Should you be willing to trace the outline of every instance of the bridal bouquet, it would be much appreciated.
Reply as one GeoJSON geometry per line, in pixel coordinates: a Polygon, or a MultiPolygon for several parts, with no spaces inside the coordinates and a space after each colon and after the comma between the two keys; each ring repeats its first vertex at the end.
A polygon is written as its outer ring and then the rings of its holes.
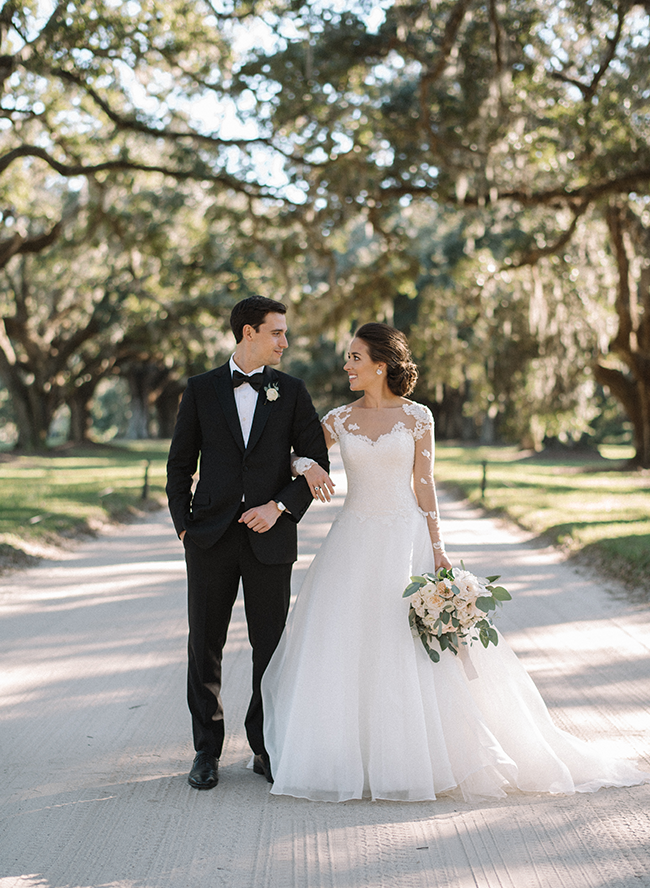
{"type": "Polygon", "coordinates": [[[409,612],[409,621],[413,634],[419,636],[428,655],[433,662],[439,662],[440,654],[432,647],[435,641],[442,650],[451,650],[457,656],[460,646],[479,641],[486,647],[491,643],[498,645],[498,635],[488,615],[505,601],[512,599],[505,587],[493,585],[500,576],[494,576],[481,579],[466,570],[461,561],[462,568],[440,569],[434,575],[426,573],[422,576],[413,576],[402,597],[412,597],[409,612]]]}

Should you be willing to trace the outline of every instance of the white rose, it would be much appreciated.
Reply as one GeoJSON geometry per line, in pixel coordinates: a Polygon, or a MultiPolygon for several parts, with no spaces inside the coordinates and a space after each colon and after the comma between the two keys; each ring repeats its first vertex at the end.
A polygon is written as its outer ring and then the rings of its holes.
{"type": "Polygon", "coordinates": [[[475,601],[477,597],[481,594],[481,587],[476,577],[469,572],[461,570],[456,573],[454,579],[454,584],[459,589],[458,597],[464,601],[475,601]]]}
{"type": "Polygon", "coordinates": [[[452,590],[452,582],[447,579],[442,579],[437,584],[437,588],[438,594],[442,597],[446,599],[452,598],[454,594],[452,590]]]}
{"type": "Polygon", "coordinates": [[[458,618],[461,624],[464,628],[468,628],[474,625],[477,620],[485,616],[483,612],[477,609],[474,604],[471,602],[458,610],[458,618]]]}
{"type": "Polygon", "coordinates": [[[447,602],[438,592],[435,588],[422,596],[422,600],[425,607],[428,611],[437,615],[447,602]]]}

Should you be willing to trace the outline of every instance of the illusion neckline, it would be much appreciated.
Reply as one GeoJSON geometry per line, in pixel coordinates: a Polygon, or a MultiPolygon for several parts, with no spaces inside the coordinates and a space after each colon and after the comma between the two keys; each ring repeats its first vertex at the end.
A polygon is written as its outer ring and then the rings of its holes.
{"type": "Polygon", "coordinates": [[[354,404],[347,405],[348,409],[353,410],[355,409],[360,410],[390,410],[403,409],[415,403],[416,402],[410,401],[405,403],[401,403],[392,407],[361,407],[354,404]]]}

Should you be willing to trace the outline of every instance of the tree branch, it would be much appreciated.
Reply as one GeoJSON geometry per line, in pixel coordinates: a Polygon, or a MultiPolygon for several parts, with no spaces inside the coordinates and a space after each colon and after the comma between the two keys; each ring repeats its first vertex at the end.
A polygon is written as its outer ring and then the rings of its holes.
{"type": "MultiPolygon", "coordinates": [[[[308,160],[303,156],[288,152],[279,147],[271,138],[263,136],[247,139],[226,139],[213,135],[202,134],[192,129],[178,130],[170,128],[152,126],[134,115],[127,116],[119,113],[104,99],[77,73],[61,68],[50,69],[51,74],[84,90],[87,94],[98,106],[119,131],[137,132],[150,137],[176,142],[188,140],[205,145],[224,148],[235,147],[243,149],[255,145],[265,146],[292,163],[301,164],[310,168],[322,168],[326,163],[317,163],[308,160]]],[[[208,84],[202,84],[211,89],[215,88],[208,84]]],[[[9,108],[6,114],[10,114],[9,108]]]]}
{"type": "MultiPolygon", "coordinates": [[[[637,189],[641,186],[650,184],[650,165],[621,176],[586,185],[578,188],[561,187],[537,191],[517,189],[506,191],[499,191],[496,200],[491,201],[489,195],[468,195],[460,202],[450,196],[446,199],[447,203],[471,207],[508,200],[515,201],[526,207],[543,205],[572,206],[580,205],[585,201],[592,202],[600,198],[613,194],[628,193],[637,189]]],[[[417,196],[431,196],[433,191],[438,192],[436,186],[411,186],[406,183],[402,185],[392,185],[379,191],[380,198],[406,195],[417,196]]]]}
{"type": "Polygon", "coordinates": [[[428,135],[430,131],[430,110],[428,97],[430,85],[440,77],[446,67],[450,53],[453,47],[471,0],[458,0],[447,19],[440,48],[435,62],[427,68],[421,77],[419,85],[420,109],[422,127],[428,135]]]}
{"type": "Polygon", "coordinates": [[[0,241],[0,268],[4,268],[13,256],[20,254],[37,253],[45,249],[57,240],[61,233],[64,224],[64,220],[59,220],[49,231],[40,235],[30,238],[22,235],[18,232],[11,238],[0,241]]]}
{"type": "Polygon", "coordinates": [[[45,150],[33,145],[22,145],[0,156],[0,174],[20,157],[37,157],[43,160],[53,169],[64,177],[87,176],[105,171],[135,171],[159,173],[181,181],[189,180],[208,181],[222,184],[226,187],[253,197],[276,197],[274,193],[266,189],[253,187],[223,173],[217,174],[204,170],[183,170],[172,167],[126,160],[105,161],[95,164],[65,164],[55,159],[45,150]]]}
{"type": "Polygon", "coordinates": [[[607,38],[607,50],[598,68],[594,73],[591,83],[587,84],[565,75],[561,72],[550,72],[553,78],[577,87],[581,91],[584,102],[591,102],[596,93],[600,82],[614,58],[621,36],[626,13],[630,5],[629,0],[623,0],[618,4],[617,13],[618,19],[615,33],[612,38],[607,38]]]}
{"type": "Polygon", "coordinates": [[[543,247],[536,247],[528,251],[522,255],[518,262],[514,263],[506,268],[518,268],[535,265],[540,259],[546,256],[555,254],[567,244],[572,238],[580,218],[585,212],[590,202],[586,202],[575,210],[571,224],[556,241],[543,247]]]}
{"type": "Polygon", "coordinates": [[[503,41],[502,30],[500,26],[495,0],[490,0],[489,9],[489,15],[495,55],[496,69],[499,74],[503,71],[503,41]]]}
{"type": "Polygon", "coordinates": [[[136,132],[159,139],[160,138],[172,141],[190,140],[196,142],[213,146],[246,148],[252,145],[263,145],[282,155],[285,159],[314,166],[302,158],[285,152],[281,149],[269,138],[261,136],[249,139],[224,139],[214,135],[203,134],[191,129],[183,130],[177,130],[152,126],[139,119],[135,115],[127,116],[121,114],[114,110],[107,101],[100,96],[84,79],[74,72],[59,68],[52,69],[51,73],[68,82],[72,83],[85,91],[119,130],[136,132]]]}
{"type": "Polygon", "coordinates": [[[630,264],[624,240],[624,224],[620,207],[612,203],[607,209],[605,216],[609,231],[618,273],[618,284],[616,298],[616,311],[619,321],[619,325],[617,333],[611,344],[610,349],[617,352],[629,360],[630,354],[630,336],[633,330],[633,325],[631,313],[630,264]]]}

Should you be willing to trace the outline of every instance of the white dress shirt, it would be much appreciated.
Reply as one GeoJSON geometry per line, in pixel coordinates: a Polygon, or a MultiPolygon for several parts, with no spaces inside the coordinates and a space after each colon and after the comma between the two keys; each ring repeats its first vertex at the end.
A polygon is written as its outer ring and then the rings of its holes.
{"type": "MultiPolygon", "coordinates": [[[[247,383],[243,383],[234,389],[234,396],[245,446],[247,446],[250,435],[253,419],[259,393],[251,386],[247,383]]],[[[236,363],[232,354],[229,363],[232,377],[235,369],[244,374],[244,372],[236,363]]],[[[263,372],[264,364],[249,373],[245,373],[246,376],[252,376],[253,374],[263,372]]]]}

